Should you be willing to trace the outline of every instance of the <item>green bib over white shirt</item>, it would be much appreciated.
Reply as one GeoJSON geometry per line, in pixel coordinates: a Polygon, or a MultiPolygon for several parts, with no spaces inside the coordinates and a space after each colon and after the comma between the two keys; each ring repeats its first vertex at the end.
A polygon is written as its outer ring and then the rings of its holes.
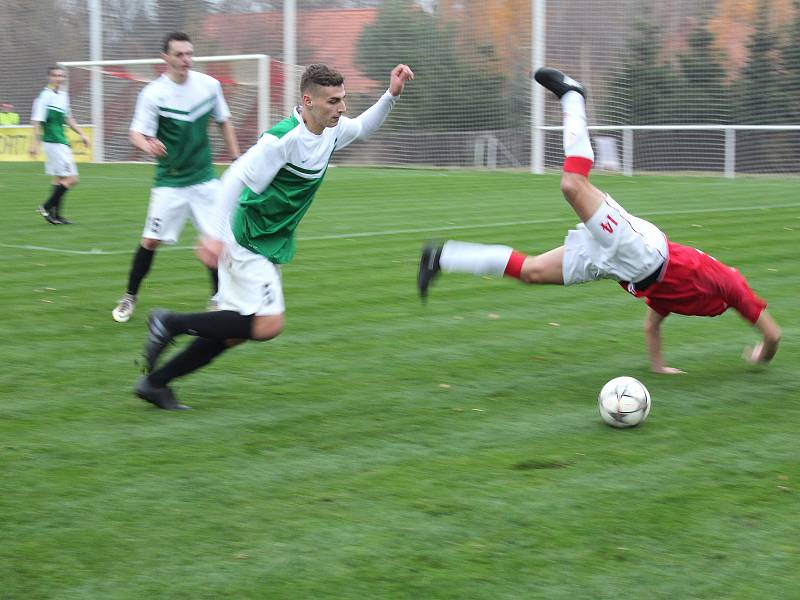
{"type": "Polygon", "coordinates": [[[381,124],[393,106],[396,99],[386,92],[375,106],[375,124],[365,126],[361,117],[353,119],[342,116],[336,126],[326,128],[318,136],[307,129],[297,108],[291,116],[272,127],[232,167],[245,186],[231,219],[231,229],[238,244],[278,264],[287,263],[294,257],[296,244],[294,232],[309,208],[326,172],[332,153],[369,134],[381,124]]]}
{"type": "Polygon", "coordinates": [[[181,84],[175,83],[165,73],[150,83],[140,92],[130,130],[151,137],[156,137],[165,145],[167,152],[166,156],[159,158],[156,169],[155,187],[184,187],[205,182],[216,178],[208,133],[208,124],[212,116],[217,123],[228,121],[230,113],[219,82],[211,76],[195,71],[189,71],[186,81],[181,84]]]}
{"type": "Polygon", "coordinates": [[[42,137],[42,142],[63,144],[69,146],[64,129],[65,122],[71,113],[68,93],[64,90],[56,91],[49,87],[45,87],[33,103],[31,120],[41,123],[42,137]]]}

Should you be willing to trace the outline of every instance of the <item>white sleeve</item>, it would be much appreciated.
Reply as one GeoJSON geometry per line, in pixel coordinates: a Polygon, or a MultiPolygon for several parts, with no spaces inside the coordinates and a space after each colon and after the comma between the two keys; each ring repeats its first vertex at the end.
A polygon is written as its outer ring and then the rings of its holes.
{"type": "Polygon", "coordinates": [[[254,192],[259,193],[263,192],[272,181],[279,170],[287,164],[284,145],[280,143],[279,138],[269,134],[264,134],[234,165],[237,169],[241,179],[248,188],[254,192]]]}
{"type": "Polygon", "coordinates": [[[70,99],[68,94],[65,93],[65,117],[68,118],[72,116],[71,109],[70,99]]]}
{"type": "Polygon", "coordinates": [[[223,175],[218,189],[216,201],[212,209],[215,213],[212,217],[212,222],[216,228],[215,238],[226,242],[233,241],[233,236],[231,226],[231,218],[233,211],[237,204],[245,185],[240,176],[238,169],[234,168],[235,163],[227,169],[223,175]]]}
{"type": "Polygon", "coordinates": [[[230,223],[232,214],[245,187],[257,193],[263,192],[278,172],[286,163],[283,146],[278,143],[278,138],[265,133],[253,146],[227,169],[223,175],[214,209],[216,213],[212,221],[217,227],[217,239],[223,240],[227,242],[233,239],[230,223]]]}
{"type": "Polygon", "coordinates": [[[388,116],[394,106],[397,98],[386,91],[375,104],[354,119],[343,117],[340,121],[336,147],[337,150],[344,148],[355,140],[366,139],[380,127],[388,116]]]}
{"type": "Polygon", "coordinates": [[[31,116],[31,120],[38,122],[46,122],[46,103],[43,98],[43,94],[40,94],[34,101],[32,108],[31,116]]]}
{"type": "Polygon", "coordinates": [[[158,129],[158,108],[149,96],[146,89],[139,93],[137,100],[133,119],[129,129],[150,137],[155,137],[158,129]]]}
{"type": "Polygon", "coordinates": [[[216,100],[213,111],[214,120],[218,123],[222,123],[226,121],[230,118],[231,114],[223,93],[221,85],[218,80],[216,82],[216,100]]]}

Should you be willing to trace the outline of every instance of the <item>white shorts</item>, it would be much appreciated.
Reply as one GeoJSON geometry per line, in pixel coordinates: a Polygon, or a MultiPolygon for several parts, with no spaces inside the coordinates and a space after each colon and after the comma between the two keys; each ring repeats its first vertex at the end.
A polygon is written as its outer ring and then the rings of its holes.
{"type": "Polygon", "coordinates": [[[219,291],[217,297],[221,310],[234,310],[243,315],[279,315],[285,313],[285,308],[279,267],[261,255],[254,253],[235,242],[228,242],[218,264],[219,282],[219,291]]]}
{"type": "Polygon", "coordinates": [[[652,273],[668,256],[666,237],[655,225],[632,215],[607,194],[605,201],[589,221],[577,225],[576,229],[569,231],[566,236],[563,264],[564,286],[605,278],[635,282],[640,281],[652,273]]]}
{"type": "Polygon", "coordinates": [[[159,240],[164,243],[173,244],[177,242],[187,220],[191,219],[199,234],[206,234],[216,231],[211,221],[215,213],[212,209],[216,198],[219,180],[214,179],[203,183],[184,187],[152,187],[146,223],[141,237],[159,240]]]}
{"type": "Polygon", "coordinates": [[[46,157],[45,170],[46,175],[61,177],[76,176],[78,173],[76,164],[70,147],[65,144],[46,142],[41,143],[46,157]]]}

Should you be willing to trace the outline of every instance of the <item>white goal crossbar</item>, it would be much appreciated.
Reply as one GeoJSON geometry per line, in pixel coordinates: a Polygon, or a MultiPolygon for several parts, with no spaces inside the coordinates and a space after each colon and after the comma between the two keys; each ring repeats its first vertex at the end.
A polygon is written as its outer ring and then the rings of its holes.
{"type": "MultiPolygon", "coordinates": [[[[88,68],[92,70],[93,75],[91,85],[91,116],[95,134],[95,141],[93,147],[93,162],[105,162],[104,135],[104,99],[102,78],[93,74],[100,73],[101,67],[118,66],[143,65],[164,63],[163,59],[149,59],[108,60],[98,61],[75,61],[59,62],[58,66],[65,67],[88,68]]],[[[200,63],[246,61],[257,61],[256,73],[258,127],[260,132],[266,130],[270,121],[269,87],[270,77],[270,56],[265,54],[243,54],[239,55],[204,56],[194,57],[193,61],[200,63]]]]}

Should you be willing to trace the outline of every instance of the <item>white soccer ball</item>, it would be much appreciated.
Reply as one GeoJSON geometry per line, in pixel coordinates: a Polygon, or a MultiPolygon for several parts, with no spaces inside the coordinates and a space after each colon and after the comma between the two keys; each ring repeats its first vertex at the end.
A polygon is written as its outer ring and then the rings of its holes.
{"type": "Polygon", "coordinates": [[[621,376],[610,380],[603,387],[598,396],[598,407],[600,415],[605,422],[612,427],[621,428],[633,427],[642,423],[647,417],[650,411],[651,404],[650,395],[647,389],[641,382],[634,378],[625,376],[621,376]]]}

